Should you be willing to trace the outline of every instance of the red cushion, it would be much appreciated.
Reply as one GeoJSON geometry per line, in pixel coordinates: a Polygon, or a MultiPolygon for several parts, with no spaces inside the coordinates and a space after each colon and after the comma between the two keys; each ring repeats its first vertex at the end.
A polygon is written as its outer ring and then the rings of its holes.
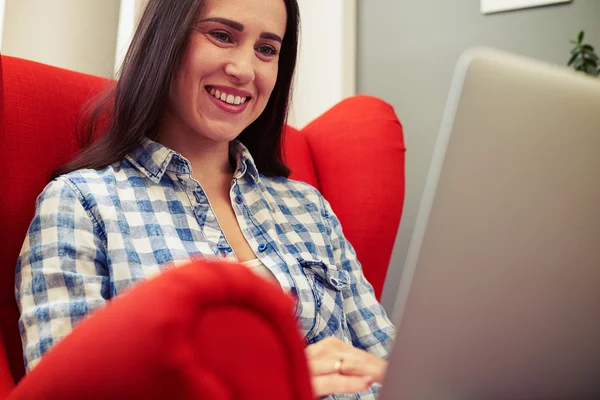
{"type": "MultiPolygon", "coordinates": [[[[7,355],[5,349],[4,345],[0,345],[0,399],[5,399],[14,387],[14,380],[11,371],[7,355]]],[[[0,344],[4,343],[2,335],[2,331],[0,329],[0,344]]]]}
{"type": "Polygon", "coordinates": [[[15,264],[27,230],[33,216],[35,199],[47,183],[50,171],[70,158],[78,148],[74,133],[74,122],[81,106],[89,96],[107,82],[102,79],[12,57],[1,56],[2,90],[0,97],[0,107],[3,111],[0,139],[0,189],[0,216],[2,228],[0,232],[0,307],[2,314],[0,322],[5,338],[9,358],[17,379],[24,374],[21,343],[17,325],[18,315],[14,294],[14,280],[15,264]]]}
{"type": "Polygon", "coordinates": [[[308,183],[316,188],[319,187],[317,180],[314,166],[309,146],[305,135],[294,128],[287,126],[284,135],[284,159],[286,163],[291,170],[290,178],[296,180],[308,183]]]}
{"type": "Polygon", "coordinates": [[[304,348],[293,312],[292,302],[279,288],[238,264],[199,261],[171,270],[152,280],[136,286],[78,325],[70,335],[56,345],[20,383],[9,399],[148,399],[313,399],[304,348]]]}
{"type": "Polygon", "coordinates": [[[321,192],[330,203],[341,223],[345,235],[357,252],[357,258],[362,264],[365,276],[373,286],[378,300],[381,295],[402,213],[405,190],[405,147],[402,127],[392,107],[381,100],[370,96],[354,96],[338,104],[307,126],[302,131],[308,140],[321,192]]]}

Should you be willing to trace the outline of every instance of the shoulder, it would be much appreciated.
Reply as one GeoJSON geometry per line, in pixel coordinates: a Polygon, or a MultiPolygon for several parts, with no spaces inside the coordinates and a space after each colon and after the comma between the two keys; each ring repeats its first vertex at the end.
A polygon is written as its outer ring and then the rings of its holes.
{"type": "Polygon", "coordinates": [[[70,199],[80,202],[87,210],[89,203],[96,203],[97,198],[110,195],[111,188],[116,180],[115,167],[118,165],[113,165],[100,169],[82,169],[74,171],[58,176],[46,185],[38,197],[38,202],[45,201],[52,199],[60,199],[64,202],[70,199]]]}

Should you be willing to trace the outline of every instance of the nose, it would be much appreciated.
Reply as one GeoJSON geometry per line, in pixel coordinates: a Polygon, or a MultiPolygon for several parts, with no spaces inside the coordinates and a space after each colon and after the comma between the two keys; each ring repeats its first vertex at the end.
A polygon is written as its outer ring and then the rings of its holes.
{"type": "Polygon", "coordinates": [[[225,65],[225,73],[236,83],[243,84],[248,83],[253,81],[255,77],[255,70],[254,68],[255,56],[253,48],[249,49],[244,47],[240,47],[233,50],[232,51],[228,60],[225,65]]]}

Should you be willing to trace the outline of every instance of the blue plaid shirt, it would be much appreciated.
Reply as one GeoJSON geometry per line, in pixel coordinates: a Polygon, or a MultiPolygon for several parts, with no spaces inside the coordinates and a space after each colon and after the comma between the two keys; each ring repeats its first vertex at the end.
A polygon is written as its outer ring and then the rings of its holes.
{"type": "MultiPolygon", "coordinates": [[[[148,139],[122,161],[98,170],[80,170],[62,176],[49,183],[37,199],[35,213],[17,263],[16,274],[16,296],[21,312],[19,325],[23,343],[26,367],[29,371],[50,348],[73,329],[74,325],[136,282],[158,274],[169,265],[179,265],[196,256],[236,259],[201,186],[191,176],[191,164],[178,153],[148,139]]],[[[280,177],[265,177],[258,172],[249,152],[241,143],[235,141],[230,144],[238,162],[230,191],[233,208],[245,237],[259,259],[273,274],[284,290],[295,292],[299,300],[296,311],[301,331],[309,345],[331,335],[386,359],[393,337],[393,327],[374,295],[372,287],[365,279],[352,247],[343,235],[341,227],[329,204],[316,189],[307,184],[280,177]]],[[[374,387],[369,392],[349,397],[366,399],[374,398],[378,388],[374,387]]]]}

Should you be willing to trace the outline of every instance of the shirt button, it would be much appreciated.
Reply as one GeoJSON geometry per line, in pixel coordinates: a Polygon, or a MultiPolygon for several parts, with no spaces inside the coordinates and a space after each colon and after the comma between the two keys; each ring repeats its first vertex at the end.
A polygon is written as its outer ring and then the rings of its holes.
{"type": "Polygon", "coordinates": [[[266,250],[267,246],[266,244],[262,243],[260,244],[259,244],[258,248],[259,252],[264,252],[266,250]]]}
{"type": "Polygon", "coordinates": [[[238,195],[238,196],[235,197],[235,201],[239,204],[242,204],[243,203],[243,199],[242,197],[238,195]]]}
{"type": "Polygon", "coordinates": [[[338,284],[338,281],[334,278],[331,278],[331,283],[335,286],[339,285],[338,284]]]}

